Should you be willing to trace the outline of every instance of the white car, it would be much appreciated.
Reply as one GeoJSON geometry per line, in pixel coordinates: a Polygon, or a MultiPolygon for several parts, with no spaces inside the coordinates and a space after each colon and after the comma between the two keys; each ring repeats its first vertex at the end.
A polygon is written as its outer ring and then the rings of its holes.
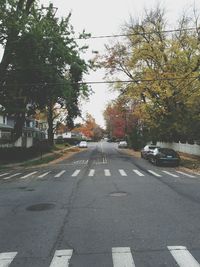
{"type": "Polygon", "coordinates": [[[118,145],[118,148],[127,148],[128,145],[126,141],[120,141],[118,145]]]}
{"type": "Polygon", "coordinates": [[[79,144],[79,148],[87,148],[87,142],[85,141],[81,141],[79,144]]]}

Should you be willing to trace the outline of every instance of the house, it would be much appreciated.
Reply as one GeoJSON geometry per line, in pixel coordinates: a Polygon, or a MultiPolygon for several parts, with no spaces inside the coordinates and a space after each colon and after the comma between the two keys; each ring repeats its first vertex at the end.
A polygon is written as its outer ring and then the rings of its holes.
{"type": "Polygon", "coordinates": [[[0,115],[0,144],[5,144],[10,142],[11,140],[11,135],[13,130],[13,126],[11,125],[10,124],[8,119],[7,116],[4,116],[0,115]]]}
{"type": "Polygon", "coordinates": [[[15,121],[13,117],[11,116],[0,115],[0,147],[24,147],[28,148],[33,146],[41,140],[45,139],[46,136],[45,133],[38,128],[38,123],[35,119],[31,118],[26,118],[26,120],[23,128],[22,135],[17,141],[13,142],[12,139],[12,134],[14,129],[15,121]]]}

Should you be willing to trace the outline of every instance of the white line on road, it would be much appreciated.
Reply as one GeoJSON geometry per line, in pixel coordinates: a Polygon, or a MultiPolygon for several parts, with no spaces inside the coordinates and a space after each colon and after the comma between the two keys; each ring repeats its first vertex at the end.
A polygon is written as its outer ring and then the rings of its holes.
{"type": "Polygon", "coordinates": [[[72,177],[76,177],[80,172],[80,170],[78,170],[74,171],[74,173],[72,175],[72,177]]]}
{"type": "Polygon", "coordinates": [[[127,176],[126,172],[122,169],[119,169],[119,174],[120,172],[121,176],[127,176]]]}
{"type": "Polygon", "coordinates": [[[5,180],[6,180],[10,179],[16,176],[22,174],[20,173],[16,173],[7,177],[2,178],[5,180]]]}
{"type": "Polygon", "coordinates": [[[53,177],[58,178],[62,176],[66,171],[64,170],[60,172],[53,177]]]}
{"type": "Polygon", "coordinates": [[[190,174],[185,173],[181,171],[176,171],[176,172],[184,175],[192,178],[194,178],[196,177],[190,174]]]}
{"type": "Polygon", "coordinates": [[[105,169],[104,172],[105,176],[111,176],[110,170],[109,169],[105,169]]]}
{"type": "Polygon", "coordinates": [[[168,246],[168,248],[173,257],[177,263],[180,267],[199,267],[200,265],[187,249],[186,247],[182,246],[168,246]]]}
{"type": "Polygon", "coordinates": [[[129,247],[115,247],[117,248],[112,248],[112,252],[113,264],[114,267],[135,267],[135,264],[129,247]]]}
{"type": "Polygon", "coordinates": [[[2,173],[4,174],[0,174],[0,177],[10,174],[8,173],[2,173]]]}
{"type": "Polygon", "coordinates": [[[88,175],[88,176],[92,177],[90,176],[94,176],[95,172],[95,170],[93,169],[91,169],[88,175]]]}
{"type": "Polygon", "coordinates": [[[42,178],[49,174],[51,171],[47,172],[46,172],[41,175],[38,176],[38,178],[42,178]]]}
{"type": "Polygon", "coordinates": [[[161,171],[173,177],[179,177],[179,176],[167,171],[161,171]]]}
{"type": "Polygon", "coordinates": [[[37,173],[37,171],[33,172],[32,172],[26,175],[21,177],[20,179],[25,179],[37,173]]]}
{"type": "Polygon", "coordinates": [[[73,250],[56,250],[56,251],[53,258],[51,263],[50,266],[51,267],[67,267],[69,266],[69,262],[72,256],[73,250]]]}
{"type": "Polygon", "coordinates": [[[162,176],[151,170],[148,170],[149,173],[153,174],[153,175],[158,177],[162,177],[162,176]]]}
{"type": "Polygon", "coordinates": [[[8,267],[13,260],[17,254],[17,252],[8,252],[6,253],[0,253],[0,267],[8,267]]]}
{"type": "Polygon", "coordinates": [[[133,170],[133,173],[134,171],[137,175],[141,176],[144,176],[144,174],[137,170],[133,170]]]}

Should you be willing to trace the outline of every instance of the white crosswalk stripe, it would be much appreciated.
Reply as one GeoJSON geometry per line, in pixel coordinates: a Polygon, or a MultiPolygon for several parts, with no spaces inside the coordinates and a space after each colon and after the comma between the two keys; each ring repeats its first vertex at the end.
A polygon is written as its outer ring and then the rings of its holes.
{"type": "Polygon", "coordinates": [[[88,176],[92,177],[93,175],[94,177],[95,171],[94,169],[91,169],[88,175],[88,176]]]}
{"type": "Polygon", "coordinates": [[[2,173],[4,174],[0,174],[0,177],[10,174],[8,173],[2,173]]]}
{"type": "Polygon", "coordinates": [[[7,252],[5,253],[0,253],[0,267],[8,267],[13,260],[17,254],[17,252],[7,252]]]}
{"type": "Polygon", "coordinates": [[[51,172],[49,171],[47,172],[46,172],[38,176],[38,178],[42,178],[46,176],[51,172]]]}
{"type": "Polygon", "coordinates": [[[168,248],[171,254],[177,263],[180,267],[200,267],[200,265],[187,249],[186,247],[182,246],[168,246],[168,248]]]}
{"type": "Polygon", "coordinates": [[[121,176],[127,176],[126,172],[122,169],[119,169],[119,174],[120,172],[121,176]]]}
{"type": "Polygon", "coordinates": [[[50,267],[67,267],[69,266],[69,262],[72,256],[73,250],[57,250],[54,255],[54,256],[50,265],[50,267]]]}
{"type": "Polygon", "coordinates": [[[151,170],[148,170],[149,173],[154,174],[152,175],[159,177],[163,177],[161,175],[151,170]]]}
{"type": "Polygon", "coordinates": [[[179,176],[167,171],[161,171],[173,177],[179,177],[179,176]]]}
{"type": "MultiPolygon", "coordinates": [[[[5,180],[10,179],[16,176],[22,174],[20,173],[16,173],[8,175],[10,174],[8,173],[2,173],[1,172],[0,177],[5,180]]],[[[173,177],[180,177],[180,175],[178,175],[170,171],[163,170],[159,170],[163,173],[173,177]]],[[[43,170],[45,171],[40,174],[38,174],[37,178],[41,178],[45,177],[53,171],[43,170]]],[[[180,171],[175,171],[175,172],[191,178],[196,178],[196,176],[180,171]]],[[[33,175],[39,172],[37,171],[33,171],[35,172],[28,173],[21,177],[18,178],[23,179],[25,179],[33,175]]],[[[118,173],[119,172],[121,176],[128,176],[126,170],[122,169],[118,169],[118,173]]],[[[148,172],[157,177],[162,177],[162,175],[152,170],[147,170],[148,172]]],[[[131,170],[137,175],[143,177],[141,176],[146,176],[139,170],[135,169],[131,170]]],[[[67,170],[61,170],[61,171],[57,173],[54,177],[55,178],[61,177],[66,171],[67,170]]],[[[78,169],[74,171],[71,176],[74,177],[78,176],[81,170],[79,169],[78,169]]],[[[91,177],[95,175],[96,170],[94,169],[90,169],[88,175],[89,176],[91,177]]],[[[104,175],[107,176],[111,176],[111,171],[108,169],[104,169],[104,175]]]]}
{"type": "Polygon", "coordinates": [[[80,172],[80,170],[75,170],[73,174],[72,173],[72,177],[74,177],[78,176],[78,175],[80,172]]]}
{"type": "Polygon", "coordinates": [[[178,173],[184,175],[188,177],[195,178],[195,176],[181,171],[175,171],[178,173]]]}
{"type": "Polygon", "coordinates": [[[105,169],[104,172],[105,176],[111,176],[110,170],[109,169],[105,169]]]}
{"type": "Polygon", "coordinates": [[[2,178],[5,180],[7,180],[12,178],[21,174],[22,173],[16,173],[14,174],[13,174],[9,176],[2,178]]]}
{"type": "Polygon", "coordinates": [[[144,176],[144,174],[139,171],[134,169],[133,172],[137,173],[136,174],[140,176],[144,176]]]}
{"type": "MultiPolygon", "coordinates": [[[[171,253],[171,255],[179,267],[200,267],[200,265],[190,252],[188,250],[185,246],[168,246],[167,248],[169,252],[169,257],[171,253]]],[[[112,250],[112,257],[113,267],[136,267],[130,247],[113,247],[112,250]]],[[[66,249],[62,250],[56,250],[53,257],[49,267],[68,267],[70,264],[71,259],[73,255],[73,250],[71,249],[66,249]]],[[[10,265],[13,261],[17,254],[17,252],[6,252],[4,253],[0,253],[0,267],[9,267],[10,265]]]]}
{"type": "Polygon", "coordinates": [[[19,178],[21,179],[25,179],[37,173],[37,171],[36,171],[29,173],[19,178]]]}
{"type": "Polygon", "coordinates": [[[54,177],[57,178],[61,177],[61,176],[67,171],[63,170],[62,171],[55,175],[54,177]]]}
{"type": "Polygon", "coordinates": [[[112,248],[112,252],[113,266],[116,267],[135,267],[135,264],[132,256],[131,251],[129,247],[114,247],[116,248],[112,248]]]}

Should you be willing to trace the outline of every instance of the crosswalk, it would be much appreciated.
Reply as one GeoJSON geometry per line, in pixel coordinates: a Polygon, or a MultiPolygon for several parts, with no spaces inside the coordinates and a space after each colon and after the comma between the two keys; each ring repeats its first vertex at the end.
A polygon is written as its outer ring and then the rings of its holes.
{"type": "MultiPolygon", "coordinates": [[[[135,175],[141,177],[148,175],[150,175],[161,178],[161,177],[166,176],[177,178],[179,177],[186,178],[197,178],[197,176],[181,171],[176,170],[172,171],[160,170],[159,171],[151,170],[142,171],[137,169],[129,170],[120,169],[116,170],[104,169],[99,170],[93,169],[89,169],[87,174],[85,174],[85,170],[83,174],[88,176],[89,177],[94,177],[95,175],[109,177],[113,175],[117,176],[116,175],[116,171],[119,176],[124,177],[131,176],[131,177],[135,175]]],[[[77,169],[72,171],[72,173],[66,172],[66,170],[58,170],[56,174],[55,171],[49,170],[31,171],[33,172],[24,173],[24,174],[20,172],[12,173],[4,172],[6,173],[0,173],[0,180],[5,180],[3,181],[15,179],[17,178],[21,180],[26,180],[26,179],[35,177],[38,179],[49,177],[59,178],[65,176],[65,175],[73,177],[76,177],[80,175],[83,170],[84,169],[77,169]]]]}
{"type": "MultiPolygon", "coordinates": [[[[195,258],[185,246],[167,246],[166,250],[169,255],[173,259],[176,266],[183,267],[199,267],[200,265],[195,258]]],[[[137,258],[133,250],[129,247],[113,247],[110,251],[110,255],[112,263],[112,267],[136,267],[135,260],[137,258]]],[[[51,260],[49,267],[68,267],[73,260],[73,257],[75,257],[73,249],[63,249],[61,250],[56,250],[51,260]]],[[[11,263],[15,261],[16,257],[19,256],[17,252],[4,252],[0,254],[0,267],[9,267],[11,263]]],[[[165,261],[165,266],[168,266],[165,261]]],[[[139,262],[137,267],[140,267],[139,262]]],[[[82,256],[84,257],[84,253],[82,256]]],[[[103,263],[103,258],[102,261],[103,263]]]]}

